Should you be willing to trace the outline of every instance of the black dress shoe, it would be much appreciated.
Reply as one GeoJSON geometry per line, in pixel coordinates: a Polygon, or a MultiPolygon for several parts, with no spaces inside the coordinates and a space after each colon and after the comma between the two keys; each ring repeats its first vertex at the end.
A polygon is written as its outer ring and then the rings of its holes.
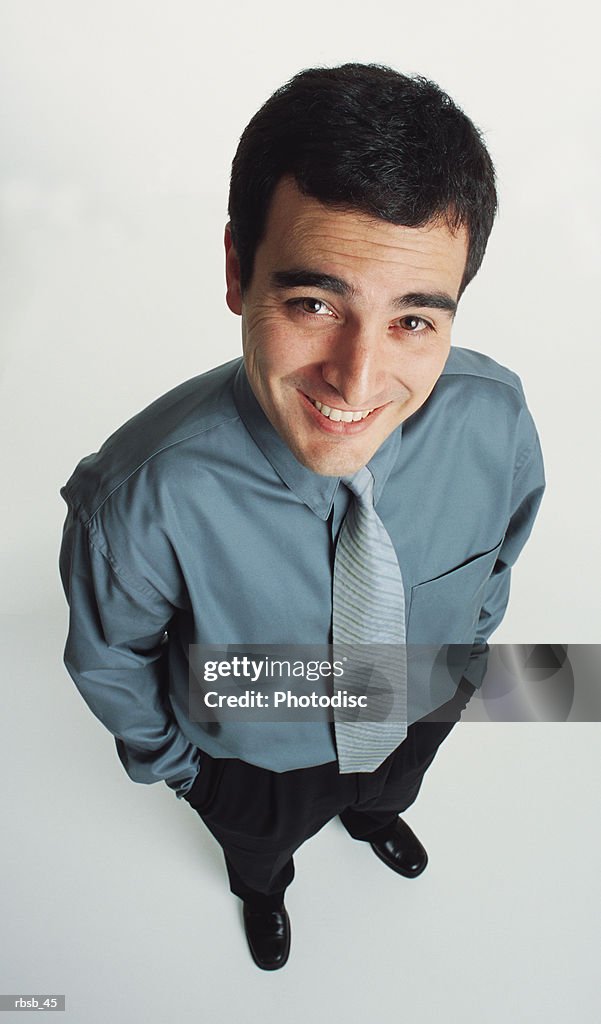
{"type": "Polygon", "coordinates": [[[255,909],[245,902],[243,908],[243,916],[246,936],[251,954],[256,965],[264,970],[275,970],[284,966],[288,959],[290,949],[291,933],[289,916],[284,906],[279,910],[269,910],[255,909]]]}
{"type": "Polygon", "coordinates": [[[428,858],[426,850],[410,828],[401,818],[397,818],[396,822],[391,826],[387,834],[370,843],[377,856],[393,870],[406,877],[411,878],[417,877],[425,868],[428,862],[428,858]]]}

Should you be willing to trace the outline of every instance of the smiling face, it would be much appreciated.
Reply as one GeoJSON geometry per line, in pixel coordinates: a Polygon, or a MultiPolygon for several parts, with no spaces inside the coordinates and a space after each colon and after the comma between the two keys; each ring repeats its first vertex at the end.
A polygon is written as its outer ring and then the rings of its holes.
{"type": "Polygon", "coordinates": [[[391,432],[426,401],[442,371],[449,352],[452,321],[467,254],[467,232],[462,228],[455,235],[442,223],[419,228],[399,226],[355,212],[341,212],[301,193],[290,179],[282,179],[274,193],[263,238],[256,250],[252,280],[242,297],[237,256],[226,227],[227,302],[232,311],[242,316],[243,355],[248,378],[257,400],[276,431],[303,465],[324,476],[350,475],[366,464],[391,432]]]}

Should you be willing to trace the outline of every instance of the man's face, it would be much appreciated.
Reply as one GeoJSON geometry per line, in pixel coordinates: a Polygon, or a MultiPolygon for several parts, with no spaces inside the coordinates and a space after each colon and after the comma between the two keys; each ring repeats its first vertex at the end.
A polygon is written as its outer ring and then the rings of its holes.
{"type": "Polygon", "coordinates": [[[227,302],[232,311],[241,315],[245,366],[253,392],[274,428],[300,462],[318,474],[334,476],[350,475],[366,464],[390,433],[425,402],[440,375],[449,352],[452,320],[467,255],[467,233],[464,228],[454,235],[442,224],[416,228],[399,226],[355,212],[339,212],[301,193],[290,179],[282,179],[274,193],[263,238],[256,251],[252,281],[242,297],[240,290],[238,259],[226,227],[227,302]]]}

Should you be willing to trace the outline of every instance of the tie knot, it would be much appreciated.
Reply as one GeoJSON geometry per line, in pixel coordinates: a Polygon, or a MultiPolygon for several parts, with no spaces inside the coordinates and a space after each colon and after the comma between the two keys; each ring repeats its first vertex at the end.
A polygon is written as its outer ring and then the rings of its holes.
{"type": "Polygon", "coordinates": [[[341,477],[341,480],[361,502],[373,505],[373,494],[374,478],[370,470],[365,466],[353,475],[341,477]]]}

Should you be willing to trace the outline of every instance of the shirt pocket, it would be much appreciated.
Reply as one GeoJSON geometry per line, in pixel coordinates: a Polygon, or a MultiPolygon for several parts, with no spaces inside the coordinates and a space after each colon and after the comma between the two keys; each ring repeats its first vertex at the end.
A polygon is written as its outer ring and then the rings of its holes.
{"type": "Polygon", "coordinates": [[[486,586],[494,567],[503,541],[501,540],[494,548],[433,579],[412,586],[407,629],[407,642],[411,644],[427,645],[434,644],[473,644],[484,599],[486,586]]]}

